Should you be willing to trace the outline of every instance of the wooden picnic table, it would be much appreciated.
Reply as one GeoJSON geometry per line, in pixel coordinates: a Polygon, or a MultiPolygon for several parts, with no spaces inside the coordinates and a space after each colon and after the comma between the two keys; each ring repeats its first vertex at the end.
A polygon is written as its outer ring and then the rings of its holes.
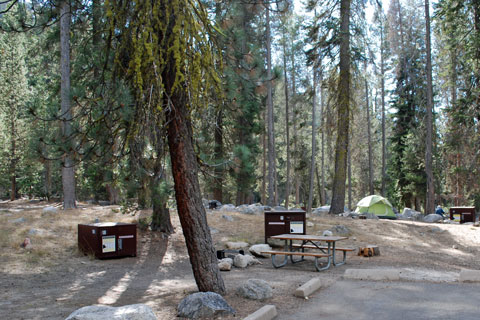
{"type": "Polygon", "coordinates": [[[346,262],[346,252],[355,250],[351,248],[337,248],[335,242],[348,239],[348,237],[334,236],[305,235],[301,234],[283,234],[270,237],[273,239],[285,240],[284,251],[264,251],[263,253],[271,254],[272,260],[272,264],[276,269],[285,266],[288,261],[288,257],[290,257],[292,263],[303,261],[305,256],[311,256],[315,258],[315,266],[318,271],[326,270],[330,268],[331,264],[335,266],[341,265],[346,262]],[[335,252],[337,251],[343,251],[343,259],[341,262],[337,262],[335,252]],[[281,263],[277,263],[275,259],[276,255],[283,255],[284,259],[281,263]],[[318,260],[320,258],[327,258],[327,261],[324,266],[320,266],[318,260]],[[305,249],[311,249],[316,250],[313,252],[305,252],[305,249]],[[295,260],[293,256],[301,256],[300,260],[295,260]],[[321,243],[327,243],[325,245],[321,243]]]}

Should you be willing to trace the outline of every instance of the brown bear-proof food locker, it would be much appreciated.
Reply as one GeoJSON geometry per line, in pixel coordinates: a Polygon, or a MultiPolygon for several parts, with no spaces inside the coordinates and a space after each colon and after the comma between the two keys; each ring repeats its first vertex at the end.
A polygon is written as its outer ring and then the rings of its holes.
{"type": "Polygon", "coordinates": [[[104,223],[86,224],[78,224],[78,245],[80,250],[87,254],[92,254],[98,259],[108,258],[130,256],[136,256],[136,241],[137,239],[136,224],[105,222],[104,223]]]}
{"type": "Polygon", "coordinates": [[[471,222],[475,222],[476,220],[476,216],[475,207],[451,207],[449,210],[451,220],[459,221],[460,223],[471,222]]]}
{"type": "Polygon", "coordinates": [[[280,210],[264,211],[265,219],[265,243],[267,243],[267,239],[272,236],[276,235],[285,234],[306,234],[306,211],[298,209],[292,210],[280,210]]]}

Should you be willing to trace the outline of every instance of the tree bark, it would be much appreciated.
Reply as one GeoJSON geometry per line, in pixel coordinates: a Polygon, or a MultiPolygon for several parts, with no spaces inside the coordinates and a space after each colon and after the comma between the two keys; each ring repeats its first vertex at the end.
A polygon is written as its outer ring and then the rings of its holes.
{"type": "Polygon", "coordinates": [[[373,173],[373,153],[372,149],[371,128],[370,109],[369,96],[369,92],[367,74],[367,63],[365,60],[364,64],[365,74],[365,92],[366,106],[367,128],[368,150],[368,154],[369,176],[369,194],[372,195],[374,194],[374,187],[373,180],[374,182],[373,173]]]}
{"type": "Polygon", "coordinates": [[[426,214],[435,213],[435,200],[434,181],[432,164],[433,126],[433,94],[432,73],[431,50],[431,41],[429,5],[429,0],[425,0],[426,37],[426,53],[427,63],[426,67],[427,77],[427,95],[426,126],[427,130],[426,139],[426,144],[425,167],[427,179],[426,210],[426,214]]]}
{"type": "MultiPolygon", "coordinates": [[[[286,180],[285,205],[287,210],[289,206],[290,186],[291,182],[290,177],[291,166],[290,153],[290,148],[289,111],[289,96],[288,87],[287,66],[286,41],[284,37],[283,46],[283,56],[284,78],[285,105],[285,124],[286,146],[287,159],[286,180]]],[[[284,35],[286,32],[284,29],[284,35]]]]}
{"type": "MultiPolygon", "coordinates": [[[[16,148],[16,116],[10,116],[10,133],[11,137],[10,164],[11,189],[10,200],[13,201],[16,199],[16,191],[17,187],[16,178],[16,165],[17,161],[16,148]]],[[[16,108],[16,106],[12,108],[16,108]]]]}
{"type": "MultiPolygon", "coordinates": [[[[60,59],[61,79],[61,110],[62,132],[62,137],[64,142],[64,146],[72,146],[72,115],[70,97],[70,26],[71,22],[70,1],[62,1],[60,9],[60,45],[61,55],[60,59]]],[[[72,147],[67,147],[63,156],[62,171],[63,201],[63,205],[64,209],[76,208],[75,172],[72,156],[72,147]]]]}
{"type": "MultiPolygon", "coordinates": [[[[384,57],[385,53],[384,48],[384,29],[383,20],[382,18],[381,26],[381,47],[380,51],[381,65],[381,94],[382,112],[381,119],[382,141],[382,170],[381,191],[381,195],[385,197],[386,191],[386,134],[385,129],[386,131],[385,122],[385,66],[384,57]]],[[[382,16],[383,18],[383,10],[382,12],[382,16]]]]}
{"type": "Polygon", "coordinates": [[[313,76],[313,84],[312,119],[312,137],[311,135],[312,143],[312,152],[311,157],[310,174],[309,193],[307,209],[307,213],[311,213],[313,197],[314,180],[315,166],[316,144],[316,107],[317,81],[317,72],[316,68],[322,68],[314,63],[313,69],[314,67],[313,76]]]}
{"type": "Polygon", "coordinates": [[[332,190],[332,203],[330,209],[330,214],[336,214],[344,212],[345,200],[345,187],[346,177],[349,128],[350,96],[350,35],[349,31],[350,17],[350,0],[341,0],[340,9],[341,26],[340,31],[340,75],[338,89],[338,104],[337,137],[335,155],[335,173],[332,190]]]}
{"type": "MultiPolygon", "coordinates": [[[[297,154],[298,147],[297,144],[297,136],[296,115],[295,111],[296,105],[296,73],[295,75],[296,70],[295,57],[293,53],[294,49],[293,42],[291,42],[292,56],[291,54],[292,74],[292,109],[293,117],[292,117],[294,137],[293,136],[294,144],[294,149],[293,154],[297,154]]],[[[300,179],[297,170],[295,170],[297,163],[297,158],[294,158],[294,171],[295,193],[295,204],[298,206],[300,202],[300,179]]]]}
{"type": "MultiPolygon", "coordinates": [[[[262,166],[262,181],[261,192],[262,204],[267,204],[266,186],[267,172],[267,151],[266,153],[267,147],[266,136],[265,127],[262,134],[262,146],[263,154],[262,152],[263,158],[262,156],[263,161],[262,166]]],[[[265,112],[263,112],[263,117],[265,121],[265,112]]]]}
{"type": "Polygon", "coordinates": [[[268,205],[271,206],[277,205],[275,194],[275,157],[274,126],[273,104],[272,97],[272,75],[271,71],[272,67],[271,62],[271,42],[270,19],[270,5],[267,1],[264,5],[266,9],[266,34],[267,68],[267,123],[268,145],[268,205]]]}

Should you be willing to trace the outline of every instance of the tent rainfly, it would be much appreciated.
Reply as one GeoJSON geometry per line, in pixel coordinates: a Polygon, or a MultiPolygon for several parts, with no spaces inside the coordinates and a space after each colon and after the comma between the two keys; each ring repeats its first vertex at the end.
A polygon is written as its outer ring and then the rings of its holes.
{"type": "Polygon", "coordinates": [[[375,214],[380,218],[393,219],[397,218],[393,211],[393,207],[391,203],[386,199],[380,196],[376,195],[371,195],[364,198],[357,203],[357,207],[355,211],[357,213],[365,213],[369,212],[375,214]]]}

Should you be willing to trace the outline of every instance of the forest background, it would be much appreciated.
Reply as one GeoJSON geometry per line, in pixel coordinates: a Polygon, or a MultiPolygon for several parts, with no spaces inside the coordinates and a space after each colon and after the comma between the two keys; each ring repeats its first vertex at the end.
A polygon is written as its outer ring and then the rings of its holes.
{"type": "MultiPolygon", "coordinates": [[[[312,208],[331,203],[336,194],[343,192],[339,204],[350,209],[363,197],[372,194],[384,194],[397,208],[408,207],[424,212],[433,210],[428,201],[444,205],[480,205],[478,158],[480,106],[480,2],[475,0],[440,0],[433,5],[431,29],[429,24],[428,1],[401,0],[381,1],[291,1],[203,0],[186,2],[201,13],[205,10],[206,16],[193,24],[202,31],[197,38],[194,28],[182,31],[171,45],[188,47],[184,79],[174,79],[173,84],[188,86],[189,105],[186,115],[192,126],[195,161],[198,165],[201,197],[237,205],[255,203],[312,208]],[[342,90],[342,6],[349,2],[348,89],[342,90]],[[428,60],[431,54],[432,105],[429,110],[429,75],[428,60]],[[346,174],[338,176],[339,159],[344,152],[346,174]],[[349,91],[347,109],[342,109],[342,94],[349,91]],[[208,44],[208,55],[203,54],[200,44],[208,44]],[[433,187],[426,188],[430,171],[433,187]],[[428,47],[431,30],[434,45],[428,47]]],[[[77,200],[106,200],[129,207],[152,208],[161,213],[173,205],[174,179],[167,141],[169,118],[163,112],[169,105],[150,106],[155,100],[154,82],[164,89],[166,76],[150,77],[147,72],[156,52],[143,35],[150,26],[145,21],[132,19],[132,14],[143,11],[141,4],[129,6],[122,1],[5,1],[1,3],[0,64],[0,197],[13,200],[20,197],[62,199],[67,207],[74,207],[77,200]]],[[[183,1],[171,1],[172,6],[183,1]]]]}

